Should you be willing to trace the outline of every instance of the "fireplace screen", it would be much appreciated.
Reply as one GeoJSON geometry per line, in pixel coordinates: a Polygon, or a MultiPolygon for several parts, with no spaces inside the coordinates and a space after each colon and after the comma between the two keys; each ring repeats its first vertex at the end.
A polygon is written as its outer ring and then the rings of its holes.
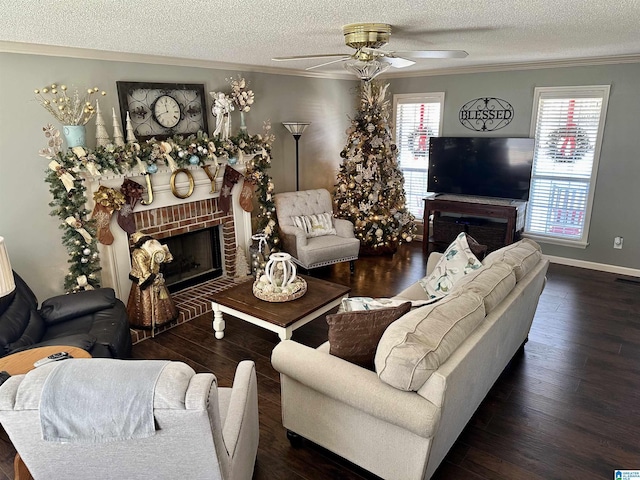
{"type": "Polygon", "coordinates": [[[167,286],[172,293],[222,275],[222,266],[221,249],[219,233],[219,227],[212,228],[170,237],[162,240],[168,247],[174,259],[173,261],[162,265],[162,271],[167,286]]]}

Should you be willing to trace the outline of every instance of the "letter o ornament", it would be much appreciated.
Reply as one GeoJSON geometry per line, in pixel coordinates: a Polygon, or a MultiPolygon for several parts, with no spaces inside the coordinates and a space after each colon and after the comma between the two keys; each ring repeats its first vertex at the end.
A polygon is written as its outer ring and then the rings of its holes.
{"type": "Polygon", "coordinates": [[[190,171],[184,168],[180,168],[175,170],[171,175],[170,182],[171,190],[174,196],[178,198],[183,199],[190,197],[193,193],[194,189],[194,179],[190,171]],[[176,185],[176,178],[179,173],[183,173],[187,175],[189,182],[189,188],[186,194],[182,194],[177,190],[176,185]]]}

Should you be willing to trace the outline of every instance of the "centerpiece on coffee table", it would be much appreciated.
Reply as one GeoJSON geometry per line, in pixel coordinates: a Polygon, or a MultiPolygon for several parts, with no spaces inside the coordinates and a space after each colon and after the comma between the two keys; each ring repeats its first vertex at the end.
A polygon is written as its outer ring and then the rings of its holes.
{"type": "Polygon", "coordinates": [[[307,290],[307,284],[305,280],[296,276],[296,267],[289,254],[279,252],[271,254],[265,268],[265,273],[256,280],[253,286],[253,294],[259,299],[270,302],[284,302],[294,300],[303,296],[307,290]]]}

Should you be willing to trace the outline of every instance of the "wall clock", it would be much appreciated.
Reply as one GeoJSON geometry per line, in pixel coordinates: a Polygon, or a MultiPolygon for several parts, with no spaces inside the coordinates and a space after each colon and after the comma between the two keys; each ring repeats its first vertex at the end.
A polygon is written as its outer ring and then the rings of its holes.
{"type": "Polygon", "coordinates": [[[183,84],[139,82],[127,82],[117,81],[117,85],[123,129],[126,125],[126,113],[129,112],[134,133],[139,141],[145,141],[151,138],[164,139],[178,134],[187,136],[202,131],[208,133],[207,114],[204,92],[204,84],[183,84]]]}

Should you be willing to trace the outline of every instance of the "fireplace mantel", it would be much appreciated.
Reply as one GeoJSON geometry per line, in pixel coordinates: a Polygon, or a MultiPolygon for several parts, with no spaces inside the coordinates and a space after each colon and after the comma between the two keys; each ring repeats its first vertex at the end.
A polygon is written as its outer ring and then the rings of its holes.
{"type": "MultiPolygon", "coordinates": [[[[215,182],[215,193],[211,193],[212,183],[202,168],[195,166],[186,168],[194,179],[193,194],[187,198],[182,199],[173,195],[170,184],[172,173],[167,167],[150,176],[153,187],[153,202],[149,205],[144,205],[139,202],[134,209],[134,213],[156,210],[160,208],[186,204],[219,197],[224,169],[221,167],[215,182]]],[[[114,216],[110,225],[115,241],[110,245],[99,244],[102,286],[114,288],[117,297],[126,301],[131,285],[129,274],[131,267],[128,236],[118,225],[114,216]]],[[[251,214],[243,210],[239,204],[242,180],[232,188],[232,214],[236,245],[243,246],[247,255],[251,237],[251,214]]],[[[119,190],[125,178],[129,178],[145,187],[144,201],[147,197],[145,176],[132,173],[122,175],[116,174],[108,174],[87,179],[87,197],[89,201],[88,209],[93,210],[93,194],[101,185],[119,190]]],[[[176,176],[175,190],[185,195],[189,188],[188,176],[183,173],[176,176]]],[[[234,165],[234,169],[244,173],[245,169],[244,165],[234,165]]],[[[227,267],[222,274],[227,274],[227,267]]]]}

